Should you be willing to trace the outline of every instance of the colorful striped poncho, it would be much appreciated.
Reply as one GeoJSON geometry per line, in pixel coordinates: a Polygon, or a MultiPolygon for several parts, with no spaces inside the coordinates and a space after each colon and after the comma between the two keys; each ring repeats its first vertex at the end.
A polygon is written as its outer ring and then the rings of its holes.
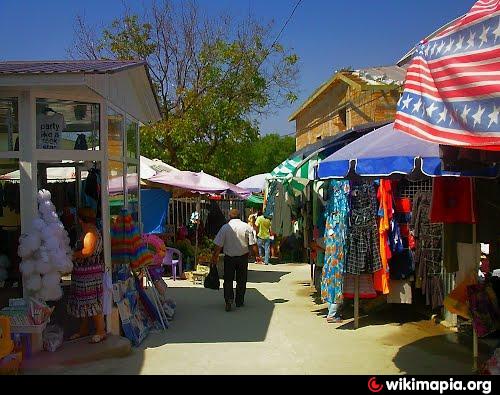
{"type": "Polygon", "coordinates": [[[135,224],[131,216],[126,209],[122,209],[120,214],[111,226],[111,246],[112,260],[113,264],[129,264],[132,270],[136,270],[152,263],[154,257],[144,243],[138,229],[135,224]]]}

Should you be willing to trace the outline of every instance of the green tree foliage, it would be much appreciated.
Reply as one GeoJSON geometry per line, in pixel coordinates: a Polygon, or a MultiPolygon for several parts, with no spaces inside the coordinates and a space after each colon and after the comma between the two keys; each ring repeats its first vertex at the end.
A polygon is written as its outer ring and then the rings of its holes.
{"type": "Polygon", "coordinates": [[[235,183],[239,182],[248,177],[257,174],[271,172],[274,168],[290,156],[295,150],[295,138],[288,136],[280,136],[277,134],[268,134],[249,144],[236,144],[232,147],[228,147],[228,151],[221,151],[221,153],[214,157],[214,165],[220,168],[219,172],[220,176],[228,181],[235,183]]]}
{"type": "Polygon", "coordinates": [[[141,59],[147,62],[161,103],[162,121],[141,127],[141,153],[146,156],[160,159],[178,168],[196,171],[202,170],[220,177],[233,181],[258,173],[272,170],[274,159],[255,158],[254,163],[260,163],[252,169],[245,162],[249,156],[249,147],[259,147],[270,158],[281,158],[286,147],[292,146],[289,140],[273,135],[260,138],[258,117],[296,100],[296,82],[298,57],[278,43],[271,42],[271,28],[250,19],[236,25],[222,15],[213,20],[201,15],[195,3],[176,3],[166,0],[145,8],[143,17],[127,12],[100,33],[88,26],[82,18],[77,18],[75,41],[71,51],[73,57],[131,59],[141,59]],[[260,146],[267,141],[270,147],[260,146]]]}

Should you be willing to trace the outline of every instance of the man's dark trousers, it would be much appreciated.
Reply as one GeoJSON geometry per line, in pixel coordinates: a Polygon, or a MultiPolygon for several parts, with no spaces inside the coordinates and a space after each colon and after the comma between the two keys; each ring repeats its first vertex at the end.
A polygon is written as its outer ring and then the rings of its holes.
{"type": "Polygon", "coordinates": [[[234,300],[237,306],[243,305],[246,288],[248,269],[248,254],[240,256],[232,257],[225,255],[224,260],[224,298],[226,302],[231,302],[234,300]],[[233,283],[236,276],[236,299],[234,298],[233,283]]]}

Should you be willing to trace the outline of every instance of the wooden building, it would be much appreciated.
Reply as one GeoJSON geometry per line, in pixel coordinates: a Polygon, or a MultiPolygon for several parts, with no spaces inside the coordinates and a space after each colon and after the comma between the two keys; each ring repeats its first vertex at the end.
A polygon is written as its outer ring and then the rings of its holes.
{"type": "Polygon", "coordinates": [[[405,68],[398,66],[385,66],[354,70],[345,70],[336,72],[331,78],[322,85],[290,116],[289,121],[296,121],[296,150],[328,136],[332,136],[353,127],[365,124],[392,120],[395,116],[397,103],[399,99],[406,72],[405,68]]]}

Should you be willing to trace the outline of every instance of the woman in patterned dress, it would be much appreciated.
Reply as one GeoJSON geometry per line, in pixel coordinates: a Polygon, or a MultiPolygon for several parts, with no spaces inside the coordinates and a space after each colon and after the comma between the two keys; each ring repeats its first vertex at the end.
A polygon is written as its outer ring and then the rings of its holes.
{"type": "Polygon", "coordinates": [[[103,277],[104,267],[103,244],[102,237],[96,226],[96,214],[94,210],[90,208],[83,208],[78,211],[79,221],[83,230],[82,237],[79,243],[79,248],[74,252],[73,257],[74,266],[72,276],[68,305],[68,313],[71,315],[80,319],[81,323],[79,332],[73,335],[70,339],[74,339],[89,335],[89,318],[93,319],[96,333],[91,339],[91,343],[98,343],[104,340],[106,336],[102,302],[103,290],[103,277]]]}

